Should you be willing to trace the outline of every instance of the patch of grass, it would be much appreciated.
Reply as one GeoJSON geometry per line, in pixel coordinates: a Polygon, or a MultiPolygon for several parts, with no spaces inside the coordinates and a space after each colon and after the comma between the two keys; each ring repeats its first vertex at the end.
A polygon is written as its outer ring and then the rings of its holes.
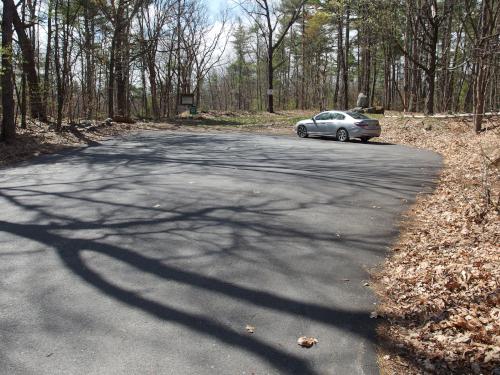
{"type": "Polygon", "coordinates": [[[265,112],[219,112],[211,111],[191,117],[181,117],[170,122],[180,126],[199,126],[211,128],[212,127],[223,127],[228,129],[232,128],[241,130],[245,129],[250,130],[256,128],[284,128],[291,127],[297,122],[303,119],[310,118],[316,112],[308,111],[282,111],[272,114],[265,112]]]}

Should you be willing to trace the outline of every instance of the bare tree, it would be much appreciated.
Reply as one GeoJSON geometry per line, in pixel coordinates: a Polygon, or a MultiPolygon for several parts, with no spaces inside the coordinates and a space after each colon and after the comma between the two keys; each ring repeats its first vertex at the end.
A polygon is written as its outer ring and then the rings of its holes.
{"type": "Polygon", "coordinates": [[[2,27],[2,49],[1,53],[2,57],[2,73],[1,77],[2,99],[2,127],[1,138],[3,141],[10,142],[15,138],[16,131],[15,127],[14,110],[14,95],[13,72],[13,55],[12,51],[13,31],[13,24],[14,14],[16,11],[13,2],[3,0],[2,27]]]}
{"type": "Polygon", "coordinates": [[[210,71],[220,63],[227,45],[229,39],[226,34],[227,15],[223,14],[219,21],[211,25],[206,15],[206,8],[202,7],[196,10],[197,17],[190,17],[189,22],[186,22],[187,27],[183,39],[183,46],[190,64],[193,68],[195,101],[198,106],[200,103],[201,87],[204,79],[210,71]]]}
{"type": "Polygon", "coordinates": [[[472,43],[473,49],[472,59],[474,76],[473,88],[474,110],[474,126],[476,132],[480,132],[482,128],[482,123],[484,116],[485,109],[486,93],[489,79],[491,76],[493,63],[492,58],[496,54],[500,53],[500,48],[498,43],[500,35],[500,27],[499,23],[500,11],[500,2],[493,0],[482,0],[479,4],[479,16],[475,18],[477,1],[465,0],[466,13],[463,19],[464,23],[472,30],[469,34],[472,43]]]}
{"type": "Polygon", "coordinates": [[[147,69],[151,94],[151,98],[153,115],[154,120],[160,120],[160,108],[158,94],[157,64],[156,62],[160,40],[164,35],[164,28],[170,17],[175,4],[174,0],[153,0],[151,4],[147,4],[142,9],[139,15],[139,21],[141,32],[139,43],[141,47],[141,52],[143,55],[144,67],[147,69]]]}
{"type": "Polygon", "coordinates": [[[143,4],[144,0],[109,0],[99,2],[100,9],[111,24],[113,29],[109,60],[108,73],[108,116],[112,118],[115,117],[114,108],[115,82],[116,84],[116,90],[118,117],[122,120],[128,118],[128,104],[127,100],[129,57],[128,51],[129,45],[129,35],[131,23],[133,18],[138,12],[143,4]]]}
{"type": "Polygon", "coordinates": [[[303,7],[309,0],[292,0],[279,7],[267,0],[254,0],[255,3],[250,4],[246,1],[238,3],[246,13],[256,24],[261,32],[266,44],[267,52],[268,84],[268,105],[267,109],[269,113],[274,113],[274,95],[273,91],[274,85],[274,72],[277,66],[283,62],[276,63],[274,60],[275,51],[280,47],[284,40],[286,35],[291,27],[297,20],[303,7]]]}
{"type": "Polygon", "coordinates": [[[13,23],[21,49],[23,57],[22,67],[27,77],[30,88],[30,97],[31,113],[32,117],[45,121],[47,120],[46,111],[43,104],[42,97],[37,70],[36,69],[35,55],[32,42],[28,37],[25,30],[29,25],[24,24],[18,14],[13,0],[4,0],[3,2],[6,7],[14,9],[13,18],[13,23]]]}
{"type": "Polygon", "coordinates": [[[70,69],[70,41],[75,20],[79,11],[79,6],[72,8],[70,0],[55,0],[54,15],[54,58],[56,74],[57,102],[56,130],[60,131],[62,127],[63,112],[64,106],[68,99],[67,96],[68,92],[70,69]],[[60,20],[62,14],[64,22],[60,20]]]}
{"type": "MultiPolygon", "coordinates": [[[[426,93],[425,110],[425,114],[432,115],[435,111],[435,86],[437,67],[437,50],[439,39],[439,34],[441,26],[444,21],[449,15],[450,8],[438,4],[438,0],[422,0],[417,2],[417,6],[409,9],[417,12],[414,19],[410,12],[407,22],[413,23],[414,50],[410,51],[396,38],[393,39],[398,46],[400,51],[417,67],[425,72],[426,93]],[[417,48],[417,42],[421,49],[420,52],[417,48]]],[[[415,76],[413,84],[416,84],[417,78],[415,76]]]]}

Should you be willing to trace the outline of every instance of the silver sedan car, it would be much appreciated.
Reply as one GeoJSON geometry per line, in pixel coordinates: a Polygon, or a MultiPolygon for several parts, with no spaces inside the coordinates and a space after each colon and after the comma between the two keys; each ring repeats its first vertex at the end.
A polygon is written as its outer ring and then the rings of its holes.
{"type": "Polygon", "coordinates": [[[381,128],[378,120],[370,118],[360,113],[347,111],[325,111],[313,117],[312,119],[299,121],[295,126],[295,131],[299,137],[304,138],[311,136],[330,136],[334,137],[341,142],[346,142],[353,138],[358,138],[365,142],[374,137],[379,137],[381,133],[381,128]]]}

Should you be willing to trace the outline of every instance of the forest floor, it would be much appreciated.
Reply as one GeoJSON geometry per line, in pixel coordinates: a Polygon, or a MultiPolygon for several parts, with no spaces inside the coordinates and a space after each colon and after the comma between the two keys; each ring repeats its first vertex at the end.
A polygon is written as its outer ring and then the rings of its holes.
{"type": "MultiPolygon", "coordinates": [[[[383,374],[420,373],[424,370],[433,373],[500,373],[500,252],[499,247],[500,215],[500,119],[486,119],[487,130],[478,135],[473,134],[471,121],[466,119],[402,118],[391,112],[392,117],[380,118],[383,130],[382,141],[432,150],[443,156],[443,170],[433,193],[420,196],[411,210],[404,218],[399,239],[385,263],[374,272],[375,289],[381,301],[377,314],[380,321],[379,330],[382,346],[379,359],[383,374]]],[[[277,114],[230,112],[210,112],[161,124],[148,123],[101,125],[92,126],[86,129],[74,129],[57,134],[47,125],[32,123],[28,130],[20,130],[18,138],[13,145],[0,144],[0,166],[65,148],[97,143],[103,139],[141,130],[162,130],[200,132],[236,131],[294,135],[292,126],[296,121],[312,116],[312,111],[284,111],[277,114]]]]}
{"type": "Polygon", "coordinates": [[[374,275],[381,302],[378,313],[382,321],[379,331],[386,346],[379,359],[385,374],[420,373],[414,368],[425,369],[432,373],[500,374],[500,251],[499,247],[500,225],[499,215],[500,211],[500,121],[491,119],[486,122],[487,130],[479,135],[473,135],[471,121],[448,119],[403,119],[391,118],[382,120],[384,140],[432,150],[443,156],[444,166],[434,193],[420,196],[403,223],[400,237],[388,259],[374,275]]]}

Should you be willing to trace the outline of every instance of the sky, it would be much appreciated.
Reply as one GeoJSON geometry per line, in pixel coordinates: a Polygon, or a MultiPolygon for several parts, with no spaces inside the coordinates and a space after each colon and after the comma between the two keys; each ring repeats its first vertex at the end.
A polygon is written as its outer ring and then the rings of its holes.
{"type": "Polygon", "coordinates": [[[216,17],[224,10],[231,9],[231,13],[234,15],[237,11],[238,6],[237,6],[235,1],[231,0],[205,0],[205,2],[212,16],[212,17],[216,17]]]}
{"type": "MultiPolygon", "coordinates": [[[[221,63],[222,62],[227,64],[230,60],[233,52],[233,47],[230,41],[232,39],[231,35],[233,30],[231,26],[234,22],[235,18],[236,17],[241,14],[241,10],[237,4],[237,0],[204,0],[204,1],[210,13],[211,18],[217,25],[212,31],[213,37],[221,29],[219,28],[220,24],[219,19],[221,12],[229,10],[229,21],[224,31],[225,36],[221,40],[229,39],[229,41],[226,46],[221,63]]],[[[210,38],[211,36],[207,36],[210,38]]]]}
{"type": "Polygon", "coordinates": [[[229,0],[205,0],[206,3],[211,13],[211,14],[216,16],[220,11],[226,9],[229,5],[229,0]]]}

